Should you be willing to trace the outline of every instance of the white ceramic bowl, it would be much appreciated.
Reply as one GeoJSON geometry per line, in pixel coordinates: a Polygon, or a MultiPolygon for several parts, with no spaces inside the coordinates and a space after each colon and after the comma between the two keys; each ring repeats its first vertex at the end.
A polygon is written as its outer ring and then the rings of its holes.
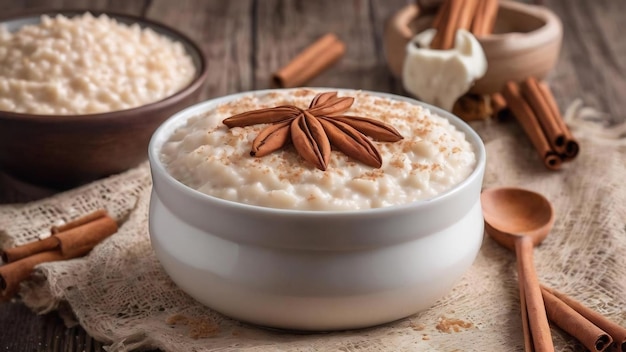
{"type": "MultiPolygon", "coordinates": [[[[299,211],[268,208],[237,203],[205,195],[184,185],[169,175],[159,157],[161,148],[171,134],[189,118],[252,91],[199,103],[169,118],[154,134],[149,149],[153,186],[149,218],[152,245],[164,269],[179,287],[197,300],[226,315],[247,322],[277,328],[301,330],[333,330],[366,327],[396,320],[426,309],[447,293],[472,264],[481,245],[483,236],[483,221],[479,199],[486,159],[484,147],[478,135],[460,119],[440,109],[428,106],[465,133],[477,154],[477,165],[469,177],[454,188],[432,199],[400,206],[356,211],[299,211]]],[[[378,95],[424,105],[409,98],[371,92],[378,95]]]]}

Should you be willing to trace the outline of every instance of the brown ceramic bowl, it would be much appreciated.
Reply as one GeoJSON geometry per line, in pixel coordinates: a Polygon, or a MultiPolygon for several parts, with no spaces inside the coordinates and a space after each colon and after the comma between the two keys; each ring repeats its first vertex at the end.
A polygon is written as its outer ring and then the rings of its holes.
{"type": "MultiPolygon", "coordinates": [[[[179,110],[196,102],[201,88],[207,76],[207,63],[204,53],[192,40],[175,30],[166,26],[143,18],[106,12],[106,15],[126,24],[136,23],[142,27],[148,27],[157,32],[181,43],[191,57],[196,67],[196,76],[189,85],[176,93],[161,100],[135,108],[104,113],[84,115],[37,115],[0,111],[0,170],[29,183],[56,189],[65,189],[131,168],[146,160],[149,141],[153,133],[162,122],[179,110]]],[[[100,11],[79,10],[81,11],[54,11],[22,14],[0,20],[0,25],[4,25],[10,31],[15,31],[24,25],[39,23],[41,14],[62,14],[69,17],[81,14],[88,11],[95,15],[104,13],[100,11]]]]}
{"type": "MultiPolygon", "coordinates": [[[[562,24],[558,17],[548,9],[544,7],[509,1],[500,1],[498,14],[493,34],[478,39],[482,46],[488,61],[487,73],[472,87],[471,92],[481,94],[488,94],[500,91],[505,83],[510,80],[519,81],[529,76],[544,78],[555,65],[558,59],[562,40],[562,24]]],[[[433,19],[432,15],[420,15],[416,5],[410,4],[398,11],[387,23],[385,30],[385,52],[389,68],[393,75],[400,78],[404,61],[406,45],[414,35],[429,27],[433,19]]]]}

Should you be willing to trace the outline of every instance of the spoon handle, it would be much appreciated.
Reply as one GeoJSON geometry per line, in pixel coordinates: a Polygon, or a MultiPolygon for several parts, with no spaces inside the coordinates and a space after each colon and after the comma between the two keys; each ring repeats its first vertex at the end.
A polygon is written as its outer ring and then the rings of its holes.
{"type": "MultiPolygon", "coordinates": [[[[524,338],[524,352],[535,352],[532,340],[528,318],[528,314],[525,294],[524,285],[524,280],[518,279],[519,292],[520,302],[520,309],[522,321],[522,325],[524,338]]],[[[523,270],[521,265],[522,261],[517,260],[517,269],[519,274],[523,270]]]]}
{"type": "Polygon", "coordinates": [[[534,348],[536,352],[553,352],[554,348],[544,303],[539,283],[533,262],[533,244],[532,239],[528,236],[520,236],[516,241],[515,245],[517,260],[520,262],[518,266],[518,280],[522,281],[524,293],[534,348]]]}

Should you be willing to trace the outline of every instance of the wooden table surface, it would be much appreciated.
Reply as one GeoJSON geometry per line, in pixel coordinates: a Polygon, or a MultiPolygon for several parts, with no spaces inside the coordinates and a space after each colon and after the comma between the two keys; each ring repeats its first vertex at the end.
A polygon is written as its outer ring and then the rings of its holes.
{"type": "MultiPolygon", "coordinates": [[[[270,87],[270,74],[283,65],[306,45],[327,32],[336,32],[347,44],[347,53],[339,63],[309,83],[310,86],[319,86],[362,89],[404,94],[400,82],[390,76],[385,63],[382,48],[382,33],[385,20],[394,12],[406,4],[407,0],[306,1],[302,0],[240,0],[234,1],[212,0],[93,0],[1,0],[0,14],[23,9],[46,8],[90,8],[144,16],[174,26],[199,42],[209,57],[210,74],[202,98],[210,98],[236,92],[270,87]]],[[[548,79],[562,109],[575,99],[582,99],[584,104],[608,114],[608,123],[626,122],[626,42],[623,31],[626,0],[589,1],[585,0],[545,0],[540,2],[552,9],[562,19],[564,27],[564,41],[559,63],[548,79]]],[[[0,304],[0,351],[103,351],[102,344],[92,339],[79,327],[67,329],[55,312],[38,317],[20,303],[0,304]]],[[[13,189],[8,182],[0,182],[0,203],[28,201],[33,196],[13,189]]]]}

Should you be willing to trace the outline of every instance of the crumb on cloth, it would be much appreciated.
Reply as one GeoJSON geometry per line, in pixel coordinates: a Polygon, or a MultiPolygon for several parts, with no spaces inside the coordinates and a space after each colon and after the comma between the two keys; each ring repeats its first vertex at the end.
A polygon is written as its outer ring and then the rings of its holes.
{"type": "Polygon", "coordinates": [[[425,330],[426,326],[425,325],[421,323],[417,323],[413,321],[412,320],[409,324],[412,329],[416,331],[421,331],[425,330]]]}
{"type": "Polygon", "coordinates": [[[450,333],[455,332],[459,332],[463,329],[469,329],[475,326],[473,323],[464,321],[464,320],[453,318],[447,318],[443,316],[441,316],[435,328],[441,332],[450,333]]]}

